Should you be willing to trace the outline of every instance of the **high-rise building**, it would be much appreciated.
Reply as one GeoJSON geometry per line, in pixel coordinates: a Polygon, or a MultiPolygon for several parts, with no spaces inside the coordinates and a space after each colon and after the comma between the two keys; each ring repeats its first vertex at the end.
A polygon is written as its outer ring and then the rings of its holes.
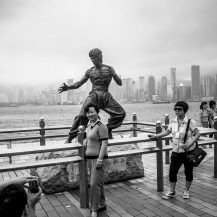
{"type": "Polygon", "coordinates": [[[109,87],[109,90],[112,95],[117,101],[121,100],[122,96],[121,95],[121,89],[122,87],[118,85],[117,84],[116,82],[112,81],[109,87]]]}
{"type": "Polygon", "coordinates": [[[132,84],[132,101],[135,102],[136,102],[137,98],[136,100],[136,94],[137,92],[136,87],[136,83],[133,79],[132,84]]]}
{"type": "Polygon", "coordinates": [[[216,73],[215,80],[215,84],[214,95],[214,99],[217,100],[217,75],[216,73]]]}
{"type": "Polygon", "coordinates": [[[41,99],[41,103],[44,105],[56,105],[61,103],[61,99],[60,95],[57,90],[53,90],[49,89],[51,90],[42,90],[40,95],[41,99]]]}
{"type": "Polygon", "coordinates": [[[183,83],[180,83],[180,84],[177,90],[177,99],[180,100],[184,100],[184,87],[183,83]]]}
{"type": "Polygon", "coordinates": [[[139,76],[139,89],[138,94],[139,96],[138,97],[140,102],[145,100],[145,83],[144,76],[139,76]]]}
{"type": "Polygon", "coordinates": [[[160,95],[162,99],[166,99],[167,97],[167,77],[165,76],[164,75],[161,79],[160,85],[160,89],[159,94],[160,95]]]}
{"type": "Polygon", "coordinates": [[[187,100],[191,98],[191,86],[184,86],[184,100],[187,100]]]}
{"type": "MultiPolygon", "coordinates": [[[[74,96],[73,90],[68,90],[67,93],[67,101],[71,101],[72,103],[73,99],[73,94],[74,96]]],[[[67,85],[69,86],[73,84],[73,79],[67,79],[67,85]]]]}
{"type": "Polygon", "coordinates": [[[205,95],[206,97],[210,97],[211,95],[211,87],[212,77],[210,76],[206,76],[205,79],[205,95]]]}
{"type": "Polygon", "coordinates": [[[127,101],[127,79],[123,78],[122,80],[122,84],[123,90],[122,88],[123,92],[123,96],[122,97],[123,101],[127,101]]]}
{"type": "Polygon", "coordinates": [[[130,78],[126,78],[122,80],[123,90],[123,97],[124,101],[126,101],[131,102],[132,100],[132,79],[130,78]]]}
{"type": "Polygon", "coordinates": [[[154,76],[149,76],[148,81],[148,91],[149,99],[152,100],[153,99],[153,95],[155,95],[155,80],[154,76]]]}
{"type": "Polygon", "coordinates": [[[145,83],[144,76],[139,76],[139,89],[144,90],[145,90],[145,83]]]}
{"type": "Polygon", "coordinates": [[[177,94],[176,79],[176,68],[171,68],[171,80],[172,94],[172,99],[174,102],[177,98],[177,94]]]}
{"type": "Polygon", "coordinates": [[[173,98],[173,91],[172,86],[173,85],[169,84],[167,86],[167,96],[171,101],[173,98]]]}
{"type": "Polygon", "coordinates": [[[19,90],[18,101],[20,103],[26,103],[26,101],[25,97],[26,99],[24,89],[23,88],[19,90]]]}
{"type": "Polygon", "coordinates": [[[191,68],[191,83],[192,81],[191,96],[192,98],[198,100],[200,97],[200,66],[198,65],[192,65],[191,68]]]}
{"type": "Polygon", "coordinates": [[[206,86],[205,81],[206,83],[206,79],[203,75],[203,77],[201,77],[200,84],[200,95],[201,97],[205,97],[206,95],[206,87],[205,89],[206,86]]]}
{"type": "Polygon", "coordinates": [[[215,95],[215,82],[216,84],[215,78],[216,77],[212,76],[211,81],[211,96],[214,97],[215,95]]]}
{"type": "Polygon", "coordinates": [[[9,101],[7,95],[3,93],[0,93],[0,103],[9,103],[9,101]]]}

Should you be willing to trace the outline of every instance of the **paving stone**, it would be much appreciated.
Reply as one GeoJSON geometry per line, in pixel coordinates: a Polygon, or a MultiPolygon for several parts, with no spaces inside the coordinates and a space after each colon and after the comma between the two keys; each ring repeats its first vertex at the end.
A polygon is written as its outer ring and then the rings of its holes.
{"type": "MultiPolygon", "coordinates": [[[[177,192],[177,197],[167,201],[162,199],[161,196],[163,192],[156,191],[156,154],[146,155],[145,158],[145,172],[146,176],[144,178],[120,182],[105,186],[106,192],[106,196],[107,210],[99,213],[99,217],[153,217],[157,216],[164,217],[169,217],[174,216],[178,217],[182,216],[189,217],[204,217],[217,216],[217,180],[213,178],[213,156],[209,153],[210,158],[207,158],[199,167],[194,169],[194,181],[191,188],[191,196],[189,200],[185,200],[182,198],[185,182],[185,177],[183,167],[179,170],[178,179],[176,190],[177,192]]],[[[79,190],[74,189],[72,191],[48,195],[43,195],[36,207],[36,212],[38,217],[67,217],[71,216],[80,217],[85,217],[90,216],[89,209],[81,209],[79,199],[79,190]]],[[[18,171],[15,171],[0,173],[0,181],[10,179],[17,176],[29,175],[29,170],[22,170],[18,171]]],[[[164,188],[167,189],[169,185],[168,177],[169,165],[164,165],[164,188]]]]}
{"type": "Polygon", "coordinates": [[[46,213],[48,214],[47,215],[50,217],[59,217],[58,213],[55,211],[50,211],[46,213]]]}
{"type": "MultiPolygon", "coordinates": [[[[106,214],[110,217],[120,217],[122,215],[119,215],[115,212],[110,212],[106,214]]],[[[131,217],[132,217],[132,216],[131,215],[131,217]]]]}
{"type": "Polygon", "coordinates": [[[45,211],[41,209],[40,210],[36,210],[36,216],[39,217],[46,217],[47,215],[45,211]]]}
{"type": "Polygon", "coordinates": [[[43,206],[43,208],[45,211],[46,212],[54,211],[54,207],[50,205],[45,204],[41,205],[43,206]]]}

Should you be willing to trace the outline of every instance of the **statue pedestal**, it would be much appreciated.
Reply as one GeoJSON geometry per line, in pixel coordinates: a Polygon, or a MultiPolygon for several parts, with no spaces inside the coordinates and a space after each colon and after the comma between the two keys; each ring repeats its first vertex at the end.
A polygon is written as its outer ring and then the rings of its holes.
{"type": "MultiPolygon", "coordinates": [[[[79,186],[79,176],[78,163],[74,164],[59,165],[35,169],[31,169],[31,175],[35,175],[39,177],[40,185],[42,189],[45,193],[50,193],[61,192],[80,187],[79,186]]],[[[105,173],[104,178],[105,183],[110,183],[130,179],[142,177],[144,176],[144,171],[142,159],[142,155],[135,155],[137,156],[132,156],[115,158],[109,159],[105,169],[105,173]]],[[[41,160],[44,159],[53,159],[63,157],[69,157],[74,155],[78,155],[76,151],[69,151],[65,152],[45,153],[37,155],[37,158],[41,160]]],[[[108,147],[108,152],[128,150],[135,149],[135,145],[123,145],[119,146],[108,147]]]]}

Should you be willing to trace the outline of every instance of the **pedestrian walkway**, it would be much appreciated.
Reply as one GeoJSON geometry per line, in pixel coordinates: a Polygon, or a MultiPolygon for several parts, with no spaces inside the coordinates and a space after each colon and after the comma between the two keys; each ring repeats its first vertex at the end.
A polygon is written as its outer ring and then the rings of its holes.
{"type": "MultiPolygon", "coordinates": [[[[181,168],[178,176],[177,191],[177,197],[168,201],[162,199],[161,196],[163,192],[157,192],[156,173],[156,159],[154,154],[143,155],[145,173],[145,177],[138,179],[131,180],[105,185],[107,206],[107,210],[99,214],[99,217],[155,217],[153,216],[168,217],[173,216],[178,217],[183,216],[194,217],[198,216],[205,217],[217,216],[217,179],[213,179],[213,167],[214,163],[213,156],[213,149],[207,149],[208,154],[204,162],[197,168],[195,168],[193,184],[191,190],[191,196],[189,200],[182,199],[182,195],[184,188],[185,178],[183,168],[181,168]]],[[[80,209],[79,198],[79,194],[78,190],[73,190],[71,191],[47,195],[42,195],[42,198],[37,206],[37,216],[40,217],[86,217],[91,215],[88,209],[80,209]]],[[[17,171],[4,173],[0,173],[0,181],[27,174],[29,173],[26,169],[21,171],[17,171]]],[[[168,164],[164,164],[164,181],[165,191],[168,187],[168,164]]]]}

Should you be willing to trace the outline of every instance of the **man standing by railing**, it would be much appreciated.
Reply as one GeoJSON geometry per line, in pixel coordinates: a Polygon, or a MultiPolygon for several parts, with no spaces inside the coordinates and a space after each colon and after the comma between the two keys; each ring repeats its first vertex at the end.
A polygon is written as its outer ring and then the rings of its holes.
{"type": "Polygon", "coordinates": [[[124,110],[121,106],[112,96],[108,91],[109,86],[113,77],[116,83],[120,86],[122,85],[122,81],[118,75],[116,74],[114,69],[110,66],[106,65],[102,63],[102,52],[97,48],[93,49],[89,52],[89,56],[94,66],[87,70],[85,74],[81,80],[69,86],[64,83],[59,89],[60,93],[67,90],[72,89],[76,89],[82,86],[86,82],[87,82],[89,78],[92,84],[92,89],[85,101],[83,105],[79,115],[75,117],[74,122],[70,130],[69,135],[65,143],[70,143],[77,135],[78,130],[78,126],[81,125],[87,126],[88,120],[84,112],[84,108],[90,103],[93,103],[98,105],[100,109],[104,110],[106,112],[110,115],[107,126],[108,128],[109,138],[112,138],[112,129],[119,127],[122,123],[124,119],[126,114],[124,110]]]}

